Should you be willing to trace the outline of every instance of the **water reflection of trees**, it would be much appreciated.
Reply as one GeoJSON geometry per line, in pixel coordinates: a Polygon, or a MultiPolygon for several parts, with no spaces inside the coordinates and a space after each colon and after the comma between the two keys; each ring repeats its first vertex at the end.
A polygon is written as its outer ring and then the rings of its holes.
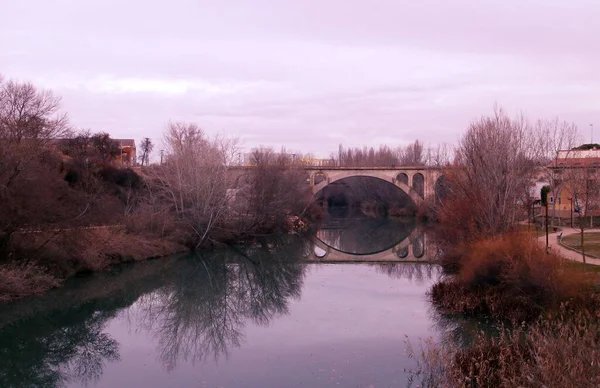
{"type": "Polygon", "coordinates": [[[414,281],[418,284],[435,279],[439,278],[442,273],[441,267],[439,265],[426,263],[376,263],[372,265],[378,273],[386,274],[390,277],[400,279],[406,279],[414,281]]]}
{"type": "Polygon", "coordinates": [[[429,312],[432,323],[432,330],[436,332],[440,333],[439,343],[443,345],[448,345],[454,347],[463,347],[470,346],[476,337],[482,334],[495,336],[501,331],[496,321],[485,317],[475,317],[456,314],[448,314],[431,305],[429,312]]]}
{"type": "Polygon", "coordinates": [[[305,270],[305,266],[292,253],[297,252],[300,257],[302,244],[291,250],[287,244],[284,252],[275,244],[268,243],[243,251],[224,251],[211,256],[187,261],[178,278],[154,292],[140,298],[130,311],[131,322],[139,329],[151,332],[158,340],[158,352],[161,360],[168,370],[174,369],[179,361],[204,362],[209,356],[217,360],[220,356],[227,356],[232,348],[238,347],[243,342],[245,325],[249,322],[266,326],[274,316],[287,314],[289,300],[300,297],[305,270]]]}
{"type": "Polygon", "coordinates": [[[84,306],[80,310],[48,315],[35,323],[31,322],[19,323],[3,328],[0,338],[0,380],[4,386],[12,387],[30,386],[49,387],[60,386],[70,381],[77,381],[84,384],[98,379],[101,375],[105,363],[119,360],[119,344],[104,332],[108,320],[115,316],[114,310],[103,311],[93,311],[94,306],[84,306]]]}
{"type": "Polygon", "coordinates": [[[142,330],[150,330],[157,339],[161,359],[171,370],[181,359],[195,361],[228,354],[229,350],[243,343],[245,325],[249,322],[265,325],[275,316],[288,313],[289,298],[299,298],[306,267],[299,262],[304,241],[287,236],[283,240],[266,242],[236,251],[221,251],[207,257],[183,258],[167,265],[161,260],[139,264],[125,269],[115,276],[97,275],[73,290],[60,290],[34,304],[22,300],[21,310],[32,310],[28,315],[14,314],[17,318],[7,321],[8,311],[3,311],[0,327],[0,387],[15,387],[31,386],[54,387],[74,382],[84,384],[99,379],[107,363],[119,360],[119,343],[106,332],[107,325],[123,311],[127,312],[135,325],[142,330]],[[88,295],[95,296],[72,301],[73,296],[88,295]],[[110,291],[99,294],[95,291],[100,287],[110,291]]]}

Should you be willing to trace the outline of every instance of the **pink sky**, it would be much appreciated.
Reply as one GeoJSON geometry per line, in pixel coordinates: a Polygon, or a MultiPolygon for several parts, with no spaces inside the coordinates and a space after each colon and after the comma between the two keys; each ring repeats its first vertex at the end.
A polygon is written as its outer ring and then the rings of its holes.
{"type": "Polygon", "coordinates": [[[600,138],[600,2],[593,0],[455,0],[451,1],[355,0],[306,0],[302,1],[232,0],[207,1],[189,0],[149,1],[81,0],[1,0],[0,47],[0,71],[5,77],[34,82],[63,96],[63,104],[75,126],[111,133],[115,137],[152,138],[159,142],[161,131],[169,120],[197,121],[207,132],[241,137],[246,147],[264,144],[327,156],[341,142],[348,146],[405,144],[418,138],[429,144],[455,141],[473,118],[491,112],[496,102],[515,114],[521,110],[532,119],[555,116],[575,122],[588,140],[590,123],[596,124],[596,139],[600,138]]]}

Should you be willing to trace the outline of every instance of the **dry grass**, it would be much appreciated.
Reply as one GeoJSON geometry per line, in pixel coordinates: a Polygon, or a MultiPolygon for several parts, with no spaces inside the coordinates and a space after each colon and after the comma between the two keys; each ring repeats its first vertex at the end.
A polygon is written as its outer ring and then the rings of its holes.
{"type": "Polygon", "coordinates": [[[555,309],[562,303],[570,300],[584,307],[593,307],[597,300],[592,297],[598,280],[595,274],[586,273],[568,265],[561,257],[553,253],[547,254],[544,248],[528,235],[523,233],[512,233],[506,235],[471,243],[462,247],[463,254],[461,258],[459,269],[455,277],[445,279],[433,286],[430,295],[435,305],[446,311],[465,314],[484,314],[500,319],[530,321],[537,318],[548,309],[555,309]]]}
{"type": "Polygon", "coordinates": [[[585,310],[573,313],[568,306],[563,306],[558,316],[553,316],[540,320],[529,326],[520,326],[510,331],[504,330],[498,338],[490,338],[482,334],[476,337],[473,344],[465,349],[450,345],[444,347],[429,340],[419,350],[418,355],[408,342],[409,355],[417,359],[417,367],[412,371],[412,382],[419,382],[421,387],[544,387],[552,388],[573,387],[600,387],[600,332],[599,315],[585,310]]]}
{"type": "MultiPolygon", "coordinates": [[[[591,233],[584,233],[584,246],[586,254],[589,254],[600,258],[600,233],[595,232],[591,233]]],[[[579,233],[573,234],[563,237],[561,241],[563,244],[574,249],[581,251],[581,237],[579,233]]]]}
{"type": "Polygon", "coordinates": [[[60,280],[55,277],[42,268],[33,264],[16,264],[12,263],[0,266],[0,302],[6,302],[12,300],[21,298],[30,295],[39,294],[51,288],[56,287],[60,284],[60,280]]]}
{"type": "Polygon", "coordinates": [[[142,260],[170,255],[185,250],[182,246],[169,240],[151,235],[128,233],[122,228],[96,228],[94,229],[70,229],[58,232],[26,233],[18,235],[15,239],[14,256],[30,264],[20,265],[12,263],[0,265],[0,302],[5,302],[40,293],[60,285],[64,279],[79,273],[101,271],[105,270],[111,265],[119,263],[142,260]]]}

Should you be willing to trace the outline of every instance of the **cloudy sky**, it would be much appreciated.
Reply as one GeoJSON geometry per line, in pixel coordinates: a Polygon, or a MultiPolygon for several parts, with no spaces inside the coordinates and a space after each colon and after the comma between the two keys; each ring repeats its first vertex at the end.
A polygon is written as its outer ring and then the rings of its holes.
{"type": "Polygon", "coordinates": [[[401,145],[419,138],[429,144],[454,142],[472,119],[491,112],[496,102],[514,114],[521,111],[531,118],[556,116],[575,123],[589,139],[589,124],[594,122],[600,139],[600,1],[592,0],[215,0],[0,0],[0,73],[7,77],[31,82],[59,93],[74,125],[138,140],[145,136],[157,139],[168,120],[195,121],[211,134],[221,133],[242,138],[246,147],[270,145],[327,156],[340,143],[350,146],[386,144],[401,145]]]}

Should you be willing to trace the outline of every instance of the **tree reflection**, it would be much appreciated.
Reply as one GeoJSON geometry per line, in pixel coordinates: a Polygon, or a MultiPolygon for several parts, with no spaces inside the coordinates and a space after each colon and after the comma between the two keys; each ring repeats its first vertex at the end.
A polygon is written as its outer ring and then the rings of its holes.
{"type": "Polygon", "coordinates": [[[244,250],[232,250],[219,252],[209,257],[199,257],[186,261],[179,272],[179,278],[156,291],[140,298],[130,310],[131,317],[138,329],[150,331],[158,340],[158,351],[161,361],[168,370],[173,370],[179,361],[204,362],[209,356],[217,361],[221,356],[228,357],[230,349],[239,347],[244,339],[244,329],[248,321],[261,325],[267,325],[274,316],[287,314],[289,299],[299,299],[306,267],[300,262],[303,241],[293,242],[294,246],[290,248],[290,242],[277,242],[269,241],[244,250]]]}
{"type": "Polygon", "coordinates": [[[244,339],[244,329],[248,322],[266,326],[274,316],[287,314],[290,299],[299,299],[305,273],[305,265],[301,261],[305,241],[295,236],[283,236],[278,239],[261,242],[245,248],[218,251],[210,256],[161,260],[136,265],[117,270],[115,274],[99,274],[83,282],[74,290],[63,289],[44,297],[20,302],[3,310],[0,319],[0,387],[15,387],[33,386],[44,387],[62,386],[74,382],[84,385],[99,379],[107,363],[119,360],[119,343],[105,331],[109,323],[124,310],[140,330],[149,330],[158,340],[158,349],[161,360],[170,371],[182,360],[202,361],[209,357],[218,358],[229,354],[230,349],[240,346],[244,339]]]}
{"type": "Polygon", "coordinates": [[[441,311],[431,304],[430,309],[430,318],[433,323],[431,327],[433,331],[440,333],[440,337],[439,342],[444,345],[449,345],[453,347],[463,347],[470,346],[476,336],[483,333],[494,336],[499,334],[499,328],[494,320],[491,320],[484,317],[478,318],[456,314],[449,314],[441,311]]]}
{"type": "Polygon", "coordinates": [[[390,277],[400,279],[406,279],[414,281],[418,284],[421,284],[426,281],[439,278],[442,273],[441,267],[439,265],[427,263],[377,263],[373,265],[378,273],[386,274],[390,277]]]}
{"type": "Polygon", "coordinates": [[[51,387],[63,385],[70,381],[77,381],[84,384],[100,378],[105,363],[119,360],[119,344],[103,332],[108,320],[114,316],[112,313],[92,312],[84,306],[78,314],[81,319],[76,320],[73,312],[50,315],[36,325],[31,322],[20,322],[9,327],[4,327],[0,339],[0,380],[4,386],[14,387],[28,386],[51,387]]]}

